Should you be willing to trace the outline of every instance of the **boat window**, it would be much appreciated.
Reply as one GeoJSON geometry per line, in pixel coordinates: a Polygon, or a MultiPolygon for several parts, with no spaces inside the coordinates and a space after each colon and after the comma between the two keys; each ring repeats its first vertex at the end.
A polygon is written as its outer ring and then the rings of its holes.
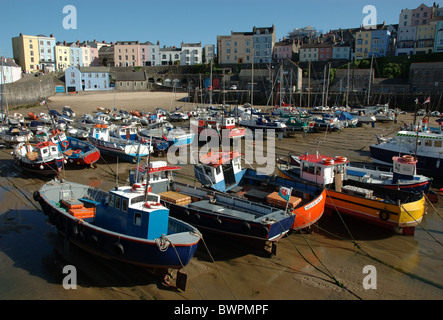
{"type": "Polygon", "coordinates": [[[128,199],[122,199],[122,210],[125,212],[127,212],[128,206],[128,199]]]}
{"type": "Polygon", "coordinates": [[[48,148],[43,148],[42,150],[41,148],[42,155],[45,156],[49,153],[49,152],[48,148]]]}
{"type": "Polygon", "coordinates": [[[138,202],[143,202],[144,200],[144,195],[140,195],[142,196],[135,197],[131,199],[131,204],[140,203],[138,202]]]}
{"type": "Polygon", "coordinates": [[[57,147],[55,146],[51,146],[51,153],[53,154],[57,154],[57,147]]]}
{"type": "Polygon", "coordinates": [[[216,167],[216,173],[217,175],[220,174],[221,170],[221,166],[217,166],[219,167],[216,167]]]}
{"type": "Polygon", "coordinates": [[[160,197],[156,195],[148,195],[147,201],[159,203],[160,201],[159,197],[160,199],[160,197]]]}
{"type": "Polygon", "coordinates": [[[121,205],[121,198],[116,196],[115,199],[115,207],[116,209],[120,209],[121,205]]]}
{"type": "Polygon", "coordinates": [[[315,166],[312,164],[304,163],[303,167],[303,171],[308,173],[313,174],[315,173],[315,166]]]}
{"type": "Polygon", "coordinates": [[[109,205],[112,207],[114,207],[114,194],[111,193],[109,196],[109,205]]]}
{"type": "Polygon", "coordinates": [[[432,140],[426,140],[425,142],[425,146],[432,147],[432,140]]]}
{"type": "Polygon", "coordinates": [[[442,146],[442,141],[440,140],[438,141],[434,141],[434,147],[441,148],[442,146]]]}
{"type": "Polygon", "coordinates": [[[142,214],[138,212],[135,212],[134,217],[134,225],[141,226],[142,222],[142,214]]]}

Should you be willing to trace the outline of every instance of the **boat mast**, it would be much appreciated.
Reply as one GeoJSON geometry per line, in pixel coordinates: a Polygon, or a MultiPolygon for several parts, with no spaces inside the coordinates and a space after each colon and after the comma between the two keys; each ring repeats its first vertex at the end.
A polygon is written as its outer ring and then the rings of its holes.
{"type": "Polygon", "coordinates": [[[310,105],[310,100],[311,84],[311,60],[309,60],[308,79],[308,106],[307,106],[309,109],[310,105]]]}
{"type": "Polygon", "coordinates": [[[373,53],[371,60],[370,72],[369,77],[369,83],[368,90],[367,103],[369,107],[370,104],[370,96],[371,86],[372,76],[373,62],[374,58],[374,54],[373,53]]]}
{"type": "Polygon", "coordinates": [[[350,106],[349,105],[349,84],[350,68],[350,63],[348,63],[347,79],[347,83],[346,100],[346,107],[350,106]]]}

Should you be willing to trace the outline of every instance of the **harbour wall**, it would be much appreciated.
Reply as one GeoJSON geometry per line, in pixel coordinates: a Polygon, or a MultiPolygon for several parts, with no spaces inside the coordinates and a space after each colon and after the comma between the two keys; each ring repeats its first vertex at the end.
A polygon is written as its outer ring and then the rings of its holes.
{"type": "Polygon", "coordinates": [[[24,79],[14,83],[6,84],[3,89],[3,107],[4,111],[7,105],[10,108],[19,107],[34,106],[40,103],[43,98],[47,98],[55,94],[55,89],[57,85],[64,85],[57,78],[52,75],[48,75],[44,76],[24,79]]]}

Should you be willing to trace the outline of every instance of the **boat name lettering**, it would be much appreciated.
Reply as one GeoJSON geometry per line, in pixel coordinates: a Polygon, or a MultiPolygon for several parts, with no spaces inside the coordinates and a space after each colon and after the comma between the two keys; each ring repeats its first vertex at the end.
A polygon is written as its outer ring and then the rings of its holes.
{"type": "Polygon", "coordinates": [[[319,197],[313,202],[304,207],[304,208],[306,211],[317,205],[321,200],[322,202],[323,196],[324,195],[320,195],[320,197],[319,197]]]}

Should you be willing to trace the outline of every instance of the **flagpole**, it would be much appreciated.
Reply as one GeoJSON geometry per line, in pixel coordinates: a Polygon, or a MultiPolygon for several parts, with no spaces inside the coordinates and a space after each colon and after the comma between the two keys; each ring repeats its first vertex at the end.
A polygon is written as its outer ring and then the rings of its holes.
{"type": "Polygon", "coordinates": [[[292,192],[293,188],[291,186],[289,193],[287,202],[285,210],[285,215],[287,212],[288,208],[291,196],[292,196],[292,192]]]}

